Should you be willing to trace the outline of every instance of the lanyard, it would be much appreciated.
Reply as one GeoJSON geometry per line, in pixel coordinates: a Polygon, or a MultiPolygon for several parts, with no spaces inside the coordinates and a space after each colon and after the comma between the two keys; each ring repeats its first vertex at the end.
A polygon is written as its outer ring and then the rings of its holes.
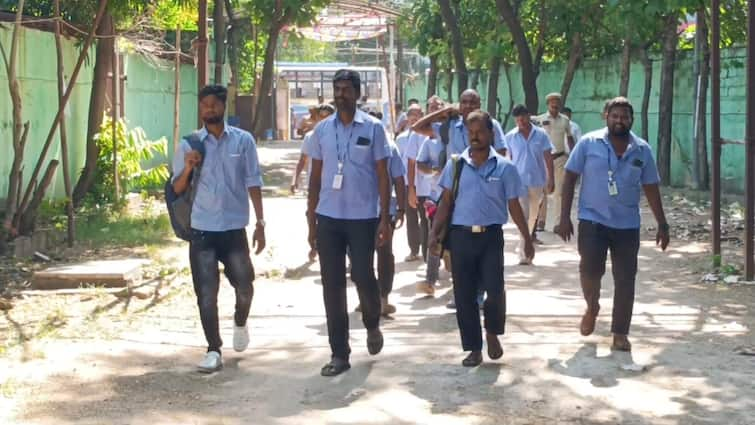
{"type": "Polygon", "coordinates": [[[339,174],[342,172],[344,163],[349,156],[350,146],[350,142],[352,138],[353,134],[354,127],[354,123],[352,120],[350,132],[345,144],[344,153],[341,152],[341,145],[339,141],[338,132],[338,116],[334,121],[336,145],[338,161],[338,166],[339,174]]]}

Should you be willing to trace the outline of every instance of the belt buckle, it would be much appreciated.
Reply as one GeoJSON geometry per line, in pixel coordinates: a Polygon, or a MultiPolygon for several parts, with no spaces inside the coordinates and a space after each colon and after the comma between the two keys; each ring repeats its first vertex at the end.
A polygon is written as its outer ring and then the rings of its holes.
{"type": "Polygon", "coordinates": [[[484,227],[480,225],[473,225],[472,228],[472,233],[481,233],[484,231],[484,227]]]}

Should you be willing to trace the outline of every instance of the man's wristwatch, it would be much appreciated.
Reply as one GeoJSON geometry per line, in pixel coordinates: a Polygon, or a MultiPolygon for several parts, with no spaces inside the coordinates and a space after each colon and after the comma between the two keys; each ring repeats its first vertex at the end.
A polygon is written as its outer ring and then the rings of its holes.
{"type": "Polygon", "coordinates": [[[659,230],[661,230],[665,232],[669,232],[670,228],[671,227],[667,224],[669,223],[663,223],[659,224],[659,230]]]}
{"type": "Polygon", "coordinates": [[[264,220],[265,219],[258,219],[255,226],[264,228],[266,224],[264,220]]]}

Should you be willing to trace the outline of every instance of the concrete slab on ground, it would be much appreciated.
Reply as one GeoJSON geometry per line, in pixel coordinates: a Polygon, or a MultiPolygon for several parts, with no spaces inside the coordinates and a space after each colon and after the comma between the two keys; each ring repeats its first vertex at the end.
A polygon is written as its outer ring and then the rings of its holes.
{"type": "Polygon", "coordinates": [[[149,261],[142,259],[126,259],[122,260],[90,261],[82,263],[52,267],[42,271],[35,272],[32,279],[32,289],[66,289],[77,288],[83,285],[87,285],[107,287],[126,287],[136,282],[141,278],[142,268],[149,261]]]}

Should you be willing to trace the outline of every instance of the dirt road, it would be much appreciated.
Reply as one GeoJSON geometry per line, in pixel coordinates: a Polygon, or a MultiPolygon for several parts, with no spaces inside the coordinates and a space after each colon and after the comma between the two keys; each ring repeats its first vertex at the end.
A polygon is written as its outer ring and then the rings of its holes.
{"type": "MultiPolygon", "coordinates": [[[[583,306],[578,280],[576,245],[558,242],[552,234],[545,233],[533,267],[515,265],[515,230],[505,227],[508,316],[503,359],[471,370],[460,365],[462,357],[454,313],[444,307],[451,290],[447,274],[442,273],[442,288],[434,298],[417,298],[413,286],[424,277],[422,264],[399,262],[392,301],[399,308],[393,319],[382,322],[387,345],[378,357],[366,353],[365,334],[357,313],[352,313],[352,370],[336,379],[319,377],[319,369],[329,358],[318,265],[307,263],[303,196],[266,198],[268,250],[253,259],[258,274],[250,323],[252,343],[247,353],[236,353],[228,346],[224,352],[225,369],[213,375],[199,375],[194,368],[204,352],[204,342],[189,278],[183,273],[165,293],[170,297],[112,302],[104,294],[91,301],[81,297],[28,297],[0,316],[0,337],[12,340],[31,326],[21,315],[23,311],[56,311],[61,329],[30,337],[0,354],[0,423],[50,424],[592,424],[755,424],[755,357],[744,355],[755,346],[753,309],[755,286],[706,284],[698,281],[710,259],[705,243],[674,241],[666,254],[654,247],[653,234],[644,230],[631,339],[635,348],[632,354],[609,352],[612,280],[605,277],[601,312],[595,335],[585,338],[577,333],[583,306]]],[[[297,153],[292,148],[261,148],[268,184],[285,188],[297,153]]],[[[234,294],[225,283],[220,292],[221,332],[230,346],[234,294]]],[[[188,249],[178,244],[164,248],[163,261],[185,267],[188,249]]],[[[399,261],[407,254],[405,232],[396,233],[394,244],[399,261]]],[[[357,303],[354,288],[349,289],[350,308],[357,303]]]]}

